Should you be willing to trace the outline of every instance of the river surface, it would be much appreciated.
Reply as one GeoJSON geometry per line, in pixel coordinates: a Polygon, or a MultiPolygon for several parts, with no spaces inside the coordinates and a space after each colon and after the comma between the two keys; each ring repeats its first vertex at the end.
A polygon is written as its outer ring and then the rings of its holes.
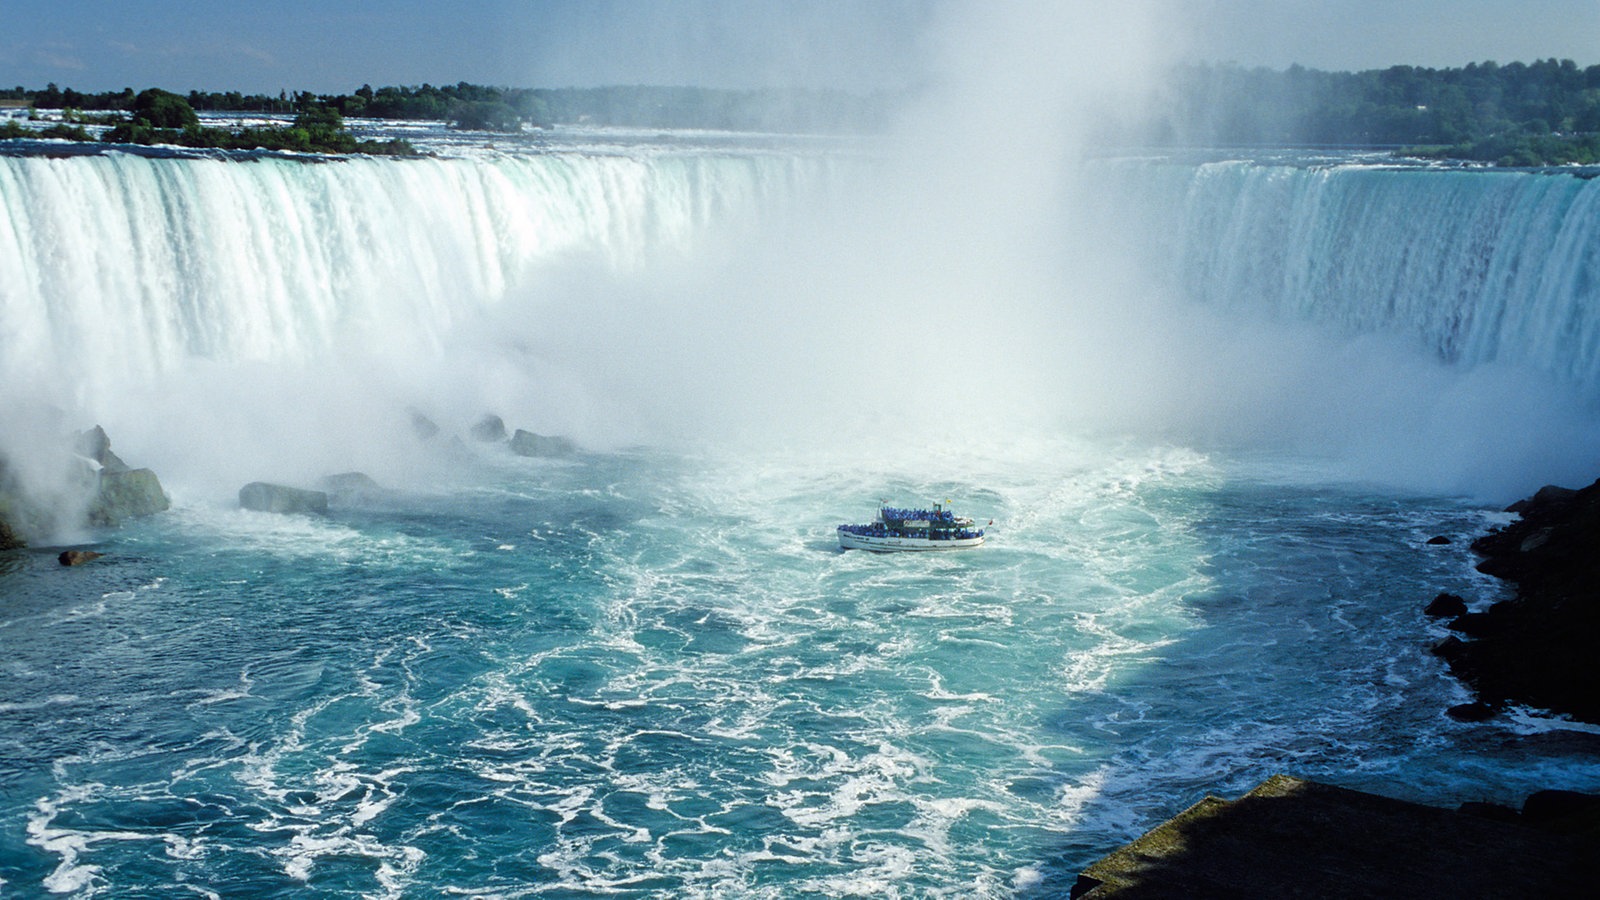
{"type": "Polygon", "coordinates": [[[1528,709],[1469,725],[1444,715],[1469,697],[1427,650],[1446,633],[1421,610],[1441,590],[1483,609],[1505,589],[1472,569],[1471,538],[1509,520],[1504,503],[1591,467],[1600,353],[1595,183],[1560,174],[1438,171],[1352,155],[1091,160],[1077,220],[965,221],[914,177],[915,197],[853,210],[868,184],[900,177],[878,148],[789,138],[572,131],[505,143],[438,134],[435,158],[413,161],[107,152],[76,156],[26,140],[0,154],[0,301],[3,451],[23,461],[32,439],[102,423],[121,457],[160,473],[174,508],[111,530],[66,530],[0,559],[0,897],[1061,897],[1083,866],[1210,793],[1234,797],[1276,772],[1442,806],[1477,800],[1514,805],[1541,787],[1600,791],[1600,733],[1528,709]],[[842,552],[833,529],[869,520],[878,504],[944,503],[991,526],[981,549],[921,554],[842,552]],[[380,487],[336,496],[326,517],[241,511],[237,486],[262,479],[303,485],[357,468],[380,487]],[[574,437],[575,454],[525,459],[468,431],[489,410],[516,427],[574,437]],[[67,543],[106,554],[82,568],[55,563],[67,543]],[[442,428],[425,442],[410,427],[424,415],[442,428]]]}
{"type": "Polygon", "coordinates": [[[13,559],[3,574],[0,871],[8,892],[120,896],[737,896],[1030,896],[1063,892],[1083,865],[1209,792],[1233,796],[1276,771],[1440,805],[1480,799],[1509,804],[1550,783],[1600,790],[1600,737],[1524,713],[1485,726],[1454,723],[1443,711],[1466,697],[1426,648],[1443,634],[1420,610],[1442,588],[1486,602],[1500,589],[1471,571],[1465,540],[1506,517],[1469,503],[1308,483],[1281,470],[1171,448],[1049,442],[864,472],[846,457],[676,455],[638,451],[530,461],[490,447],[463,461],[454,484],[346,498],[325,518],[287,517],[195,503],[106,535],[94,565],[66,569],[46,550],[13,559]],[[832,526],[869,517],[877,495],[947,498],[995,524],[979,550],[888,556],[838,550],[832,526]]]}

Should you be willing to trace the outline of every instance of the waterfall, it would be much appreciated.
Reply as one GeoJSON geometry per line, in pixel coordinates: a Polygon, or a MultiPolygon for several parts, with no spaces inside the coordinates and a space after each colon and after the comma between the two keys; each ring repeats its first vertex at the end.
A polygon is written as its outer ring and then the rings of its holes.
{"type": "Polygon", "coordinates": [[[1388,333],[1414,340],[1442,360],[1464,368],[1504,362],[1541,372],[1600,397],[1600,181],[1564,175],[1348,165],[1302,166],[1225,162],[1196,165],[1117,161],[1095,166],[1116,206],[1101,213],[1121,220],[1171,290],[1196,302],[1284,320],[1309,320],[1346,334],[1388,333]]]}
{"type": "Polygon", "coordinates": [[[541,267],[576,254],[622,270],[664,253],[684,253],[712,227],[735,228],[791,195],[811,164],[796,156],[699,154],[510,156],[488,160],[434,159],[399,161],[358,158],[316,163],[270,158],[251,161],[159,158],[109,153],[75,158],[0,156],[0,375],[11,385],[48,381],[72,385],[79,396],[167,372],[189,360],[283,362],[339,352],[343,343],[399,338],[421,347],[442,340],[457,320],[500,302],[541,267]]]}
{"type": "MultiPolygon", "coordinates": [[[[63,431],[34,412],[55,409],[67,429],[102,423],[125,445],[236,485],[299,459],[301,471],[355,468],[353,447],[391,445],[372,435],[412,407],[463,421],[492,410],[612,445],[725,427],[829,433],[844,415],[953,423],[992,433],[1066,412],[1109,427],[1299,437],[1320,447],[1326,434],[1386,436],[1363,451],[1372,459],[1423,452],[1398,443],[1462,446],[1461,459],[1483,452],[1482,422],[1530,410],[1521,396],[1563,394],[1528,432],[1527,447],[1584,448],[1565,394],[1600,398],[1600,182],[1564,175],[1303,161],[1287,163],[1104,159],[1087,164],[1091,187],[1070,196],[1074,215],[1091,217],[1106,262],[1182,308],[1147,307],[1120,282],[1092,283],[1095,258],[1067,250],[1058,270],[1038,259],[1079,220],[961,222],[960,185],[915,184],[954,206],[864,197],[889,167],[884,159],[799,151],[595,147],[592,151],[427,160],[155,158],[116,152],[74,157],[0,156],[0,374],[7,386],[0,451],[18,449],[19,420],[43,434],[63,431]],[[1460,379],[1398,401],[1419,375],[1388,358],[1319,356],[1266,333],[1212,348],[1207,313],[1291,323],[1290,335],[1372,336],[1460,379]],[[862,392],[857,362],[907,343],[1007,364],[882,373],[862,392]],[[1538,376],[1538,385],[1499,378],[1508,371],[1538,376]]],[[[1515,465],[1559,470],[1578,453],[1560,449],[1515,465]]]]}

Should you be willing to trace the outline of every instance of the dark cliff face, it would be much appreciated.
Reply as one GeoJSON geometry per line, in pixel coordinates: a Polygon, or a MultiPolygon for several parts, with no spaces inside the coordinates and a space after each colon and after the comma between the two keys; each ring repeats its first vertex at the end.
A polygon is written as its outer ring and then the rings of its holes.
{"type": "Polygon", "coordinates": [[[1509,508],[1522,516],[1519,520],[1474,542],[1473,550],[1484,557],[1477,569],[1516,584],[1516,597],[1493,605],[1487,612],[1460,616],[1451,626],[1472,639],[1448,641],[1435,650],[1448,661],[1454,673],[1473,686],[1483,701],[1494,705],[1525,704],[1600,724],[1600,682],[1594,666],[1600,649],[1600,483],[1578,490],[1549,487],[1509,508]]]}

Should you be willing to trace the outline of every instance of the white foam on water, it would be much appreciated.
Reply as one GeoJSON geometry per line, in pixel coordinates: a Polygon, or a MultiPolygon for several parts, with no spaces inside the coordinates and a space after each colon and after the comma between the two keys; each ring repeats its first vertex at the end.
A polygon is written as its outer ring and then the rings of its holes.
{"type": "Polygon", "coordinates": [[[76,805],[98,802],[106,789],[106,785],[91,783],[63,787],[55,796],[36,800],[33,812],[27,816],[27,843],[59,858],[55,869],[43,879],[42,886],[51,893],[70,893],[85,897],[97,896],[111,889],[101,866],[79,861],[97,844],[103,842],[139,842],[152,840],[152,836],[146,833],[109,830],[94,831],[56,825],[56,820],[65,811],[76,805]]]}
{"type": "Polygon", "coordinates": [[[37,701],[17,702],[0,702],[0,712],[8,712],[38,710],[54,706],[61,706],[77,704],[83,702],[83,698],[77,695],[67,694],[51,695],[37,701]]]}
{"type": "Polygon", "coordinates": [[[1547,711],[1518,706],[1507,710],[1505,714],[1515,733],[1526,735],[1542,734],[1556,732],[1569,732],[1589,734],[1600,734],[1600,725],[1576,721],[1566,716],[1551,713],[1547,711]]]}

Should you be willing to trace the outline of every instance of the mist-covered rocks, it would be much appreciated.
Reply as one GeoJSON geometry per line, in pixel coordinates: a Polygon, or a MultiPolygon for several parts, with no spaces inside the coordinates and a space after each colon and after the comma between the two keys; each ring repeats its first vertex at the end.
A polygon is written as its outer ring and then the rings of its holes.
{"type": "Polygon", "coordinates": [[[4,510],[0,510],[0,551],[18,549],[25,546],[25,542],[14,532],[11,526],[4,516],[4,510]]]}
{"type": "Polygon", "coordinates": [[[555,457],[572,455],[577,452],[577,444],[569,438],[536,434],[519,428],[512,436],[510,442],[510,449],[519,456],[532,457],[555,457]]]}
{"type": "Polygon", "coordinates": [[[1449,626],[1467,639],[1449,637],[1434,648],[1455,674],[1473,687],[1482,703],[1497,707],[1512,704],[1530,705],[1600,725],[1600,682],[1593,677],[1592,661],[1600,647],[1600,497],[1600,481],[1580,490],[1548,487],[1509,508],[1522,518],[1473,542],[1472,549],[1483,557],[1478,570],[1515,583],[1516,595],[1479,613],[1459,612],[1449,626]]]}
{"type": "Polygon", "coordinates": [[[373,500],[387,493],[383,487],[369,475],[358,471],[352,471],[322,477],[318,483],[318,489],[327,494],[330,504],[339,505],[357,504],[373,500]]]}
{"type": "Polygon", "coordinates": [[[130,467],[119,458],[111,449],[111,442],[109,437],[101,426],[95,425],[90,429],[77,433],[74,437],[75,450],[79,455],[93,462],[103,469],[115,471],[127,471],[130,467]]]}
{"type": "MultiPolygon", "coordinates": [[[[500,414],[485,412],[463,435],[459,433],[450,435],[443,445],[454,451],[466,451],[469,444],[496,445],[509,449],[513,454],[524,457],[559,457],[570,456],[579,452],[579,445],[570,437],[537,433],[520,427],[510,428],[500,414]]],[[[435,420],[414,407],[410,412],[412,432],[422,442],[432,442],[447,431],[435,420]]]]}
{"type": "Polygon", "coordinates": [[[470,433],[473,439],[485,443],[501,442],[507,440],[508,433],[503,420],[500,416],[491,413],[484,416],[473,426],[470,433]]]}
{"type": "Polygon", "coordinates": [[[163,489],[155,472],[146,468],[117,471],[106,469],[100,470],[98,490],[85,516],[90,525],[113,526],[128,518],[150,515],[170,508],[170,499],[163,489]]]}
{"type": "Polygon", "coordinates": [[[256,511],[283,514],[304,514],[327,515],[329,495],[323,491],[304,489],[266,482],[251,482],[239,490],[239,503],[241,508],[256,511]]]}
{"type": "Polygon", "coordinates": [[[110,439],[101,426],[97,426],[73,436],[79,456],[95,465],[93,495],[85,514],[86,523],[97,526],[114,526],[128,518],[150,515],[170,508],[170,499],[165,493],[155,472],[147,468],[132,468],[112,451],[110,439]]]}
{"type": "Polygon", "coordinates": [[[150,515],[170,508],[170,501],[155,472],[147,468],[132,468],[111,450],[111,439],[98,424],[61,442],[56,450],[42,452],[43,459],[33,459],[27,467],[17,466],[0,457],[0,550],[25,546],[28,541],[48,540],[58,532],[86,526],[108,527],[118,525],[128,518],[150,515]]]}
{"type": "Polygon", "coordinates": [[[417,411],[413,410],[411,414],[411,426],[414,434],[418,440],[426,442],[431,440],[438,435],[441,429],[437,423],[427,416],[417,411]]]}

